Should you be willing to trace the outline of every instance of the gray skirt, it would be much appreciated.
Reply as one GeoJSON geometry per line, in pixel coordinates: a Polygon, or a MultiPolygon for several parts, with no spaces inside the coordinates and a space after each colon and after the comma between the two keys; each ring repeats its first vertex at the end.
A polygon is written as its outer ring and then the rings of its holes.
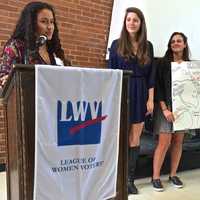
{"type": "Polygon", "coordinates": [[[184,131],[173,131],[173,124],[172,122],[168,122],[163,114],[163,113],[159,105],[160,104],[155,104],[154,115],[153,126],[154,134],[167,133],[171,134],[176,133],[181,133],[184,131]]]}

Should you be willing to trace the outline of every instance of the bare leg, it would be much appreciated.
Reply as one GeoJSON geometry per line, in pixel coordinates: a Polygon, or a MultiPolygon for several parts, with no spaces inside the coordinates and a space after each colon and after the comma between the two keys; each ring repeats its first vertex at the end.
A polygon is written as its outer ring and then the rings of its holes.
{"type": "Polygon", "coordinates": [[[176,175],[177,170],[180,160],[182,153],[182,146],[184,137],[184,133],[177,133],[172,136],[171,151],[171,168],[170,175],[171,177],[176,175]]]}
{"type": "Polygon", "coordinates": [[[160,177],[160,172],[165,156],[167,151],[169,147],[171,142],[172,134],[166,133],[160,133],[159,136],[159,138],[157,146],[154,153],[153,168],[153,179],[159,179],[160,177]]]}
{"type": "Polygon", "coordinates": [[[140,137],[143,129],[144,123],[143,121],[142,123],[138,123],[132,124],[129,137],[129,146],[132,147],[139,146],[140,144],[140,137]]]}

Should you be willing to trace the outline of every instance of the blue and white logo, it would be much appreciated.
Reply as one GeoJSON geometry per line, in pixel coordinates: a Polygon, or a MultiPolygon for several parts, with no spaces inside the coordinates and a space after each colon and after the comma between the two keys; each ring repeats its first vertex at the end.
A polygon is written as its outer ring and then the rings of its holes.
{"type": "Polygon", "coordinates": [[[101,131],[102,121],[106,119],[107,115],[102,116],[102,102],[96,102],[98,101],[91,102],[81,101],[75,102],[69,101],[65,102],[57,101],[57,126],[58,142],[58,146],[71,145],[78,145],[95,144],[99,144],[101,140],[101,131]]]}

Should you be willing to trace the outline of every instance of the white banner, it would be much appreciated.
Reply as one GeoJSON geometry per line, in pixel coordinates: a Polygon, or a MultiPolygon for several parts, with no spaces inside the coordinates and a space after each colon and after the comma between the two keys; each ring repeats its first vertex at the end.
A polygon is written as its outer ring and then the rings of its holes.
{"type": "Polygon", "coordinates": [[[191,62],[183,62],[179,64],[175,62],[172,62],[172,71],[171,69],[172,75],[172,104],[173,112],[175,116],[175,121],[173,125],[174,130],[200,129],[200,61],[193,61],[191,62]]]}
{"type": "Polygon", "coordinates": [[[119,137],[120,113],[122,78],[122,71],[118,70],[98,69],[90,69],[70,67],[42,66],[36,66],[36,137],[34,193],[34,200],[102,200],[111,198],[116,195],[117,167],[118,159],[119,137]]]}

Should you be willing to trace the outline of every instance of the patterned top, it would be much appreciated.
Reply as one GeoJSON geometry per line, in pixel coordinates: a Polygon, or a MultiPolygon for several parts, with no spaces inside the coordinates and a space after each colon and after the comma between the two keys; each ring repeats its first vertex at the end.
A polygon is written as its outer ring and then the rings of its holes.
{"type": "MultiPolygon", "coordinates": [[[[0,60],[0,88],[2,85],[2,77],[3,77],[10,74],[12,70],[12,64],[16,64],[16,63],[20,64],[24,64],[25,52],[25,47],[24,42],[18,39],[12,39],[8,41],[3,50],[2,56],[0,60]]],[[[39,54],[37,56],[33,58],[31,57],[29,57],[29,64],[47,64],[42,58],[39,54]]],[[[51,63],[53,65],[57,64],[56,63],[53,54],[49,54],[51,63]]]]}

